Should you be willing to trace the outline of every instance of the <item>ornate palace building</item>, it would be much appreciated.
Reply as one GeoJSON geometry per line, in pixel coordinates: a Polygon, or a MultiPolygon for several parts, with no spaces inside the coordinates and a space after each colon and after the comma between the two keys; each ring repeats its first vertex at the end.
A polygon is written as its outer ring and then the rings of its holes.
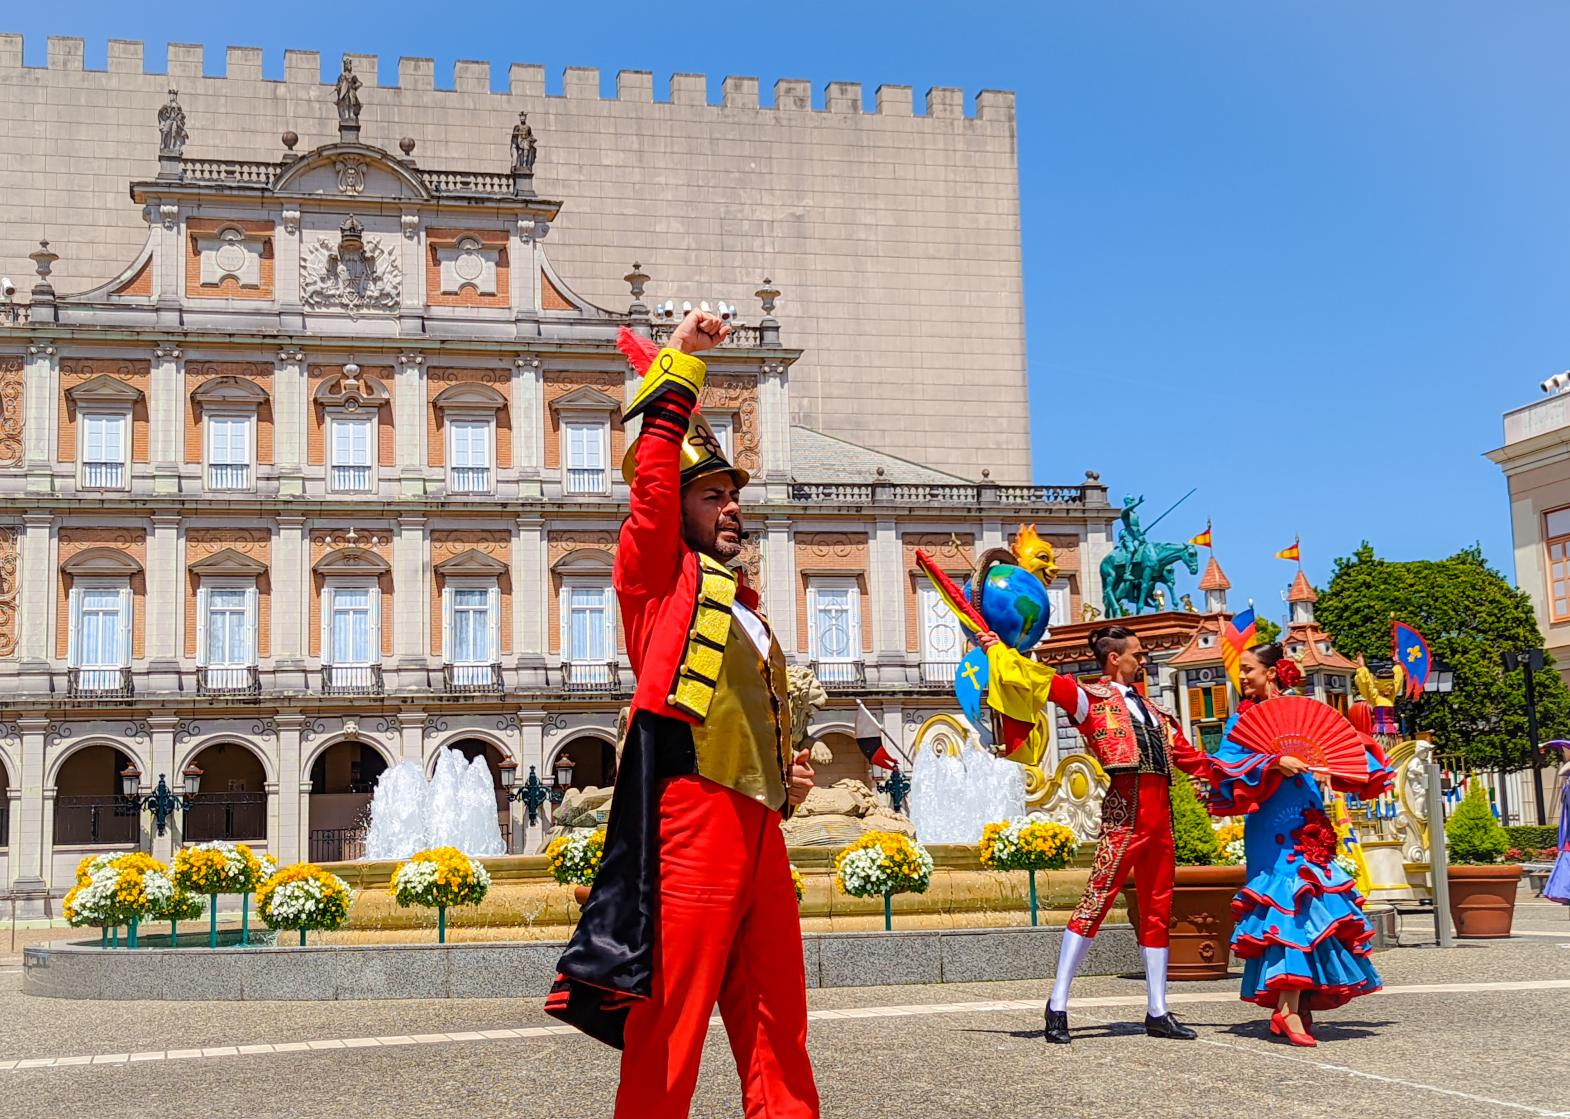
{"type": "MultiPolygon", "coordinates": [[[[633,379],[613,340],[622,324],[660,338],[681,308],[644,300],[651,278],[627,256],[623,306],[595,306],[547,258],[548,233],[572,208],[535,192],[538,141],[524,118],[511,127],[511,162],[453,171],[425,166],[411,137],[361,135],[359,95],[347,66],[337,89],[338,134],[309,143],[286,131],[269,160],[186,157],[203,109],[169,95],[128,200],[145,222],[145,241],[108,280],[78,295],[54,290],[55,261],[74,252],[74,230],[53,225],[33,254],[32,296],[0,311],[0,872],[33,909],[65,892],[84,853],[221,838],[249,840],[284,859],[353,857],[373,782],[387,766],[409,761],[430,770],[443,747],[486,758],[501,789],[505,774],[550,776],[565,756],[578,787],[612,781],[617,715],[632,689],[609,575],[627,492],[618,470],[629,436],[618,419],[633,379]],[[126,799],[200,770],[199,793],[163,834],[126,799]]],[[[837,754],[821,781],[870,776],[850,736],[854,697],[864,698],[899,742],[950,701],[960,635],[915,574],[914,549],[925,547],[961,576],[974,556],[1032,522],[1057,549],[1056,617],[1078,618],[1107,547],[1112,511],[1094,474],[1078,485],[1001,484],[923,466],[792,421],[793,371],[804,358],[775,312],[780,293],[761,274],[749,286],[687,294],[736,305],[734,334],[714,356],[702,406],[736,462],[748,469],[749,567],[791,660],[813,665],[832,697],[813,727],[837,754]]],[[[542,830],[498,791],[498,812],[514,851],[536,850],[542,830]]]]}

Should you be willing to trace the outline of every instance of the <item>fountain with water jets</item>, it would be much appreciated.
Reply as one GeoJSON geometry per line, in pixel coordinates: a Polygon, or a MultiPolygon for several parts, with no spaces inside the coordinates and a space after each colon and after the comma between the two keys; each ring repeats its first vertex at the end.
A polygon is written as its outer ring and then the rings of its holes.
{"type": "Polygon", "coordinates": [[[1025,803],[1024,767],[996,757],[983,748],[973,731],[962,741],[955,741],[958,736],[934,735],[929,744],[916,751],[911,781],[909,814],[921,843],[978,844],[984,824],[1023,815],[1025,803]]]}
{"type": "Polygon", "coordinates": [[[501,856],[508,849],[499,829],[495,785],[489,768],[483,756],[468,761],[458,750],[446,749],[439,756],[432,779],[428,782],[418,764],[406,761],[384,772],[377,783],[370,808],[370,822],[365,841],[366,860],[403,860],[418,851],[439,846],[453,846],[472,856],[501,856]]]}

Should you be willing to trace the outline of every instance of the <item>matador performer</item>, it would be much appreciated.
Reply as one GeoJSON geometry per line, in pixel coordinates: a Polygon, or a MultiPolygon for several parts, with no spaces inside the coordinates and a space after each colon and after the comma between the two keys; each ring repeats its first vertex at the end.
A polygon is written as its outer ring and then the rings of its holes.
{"type": "Polygon", "coordinates": [[[730,327],[712,314],[691,312],[663,350],[625,332],[620,344],[645,377],[624,418],[642,417],[642,429],[622,466],[631,488],[629,515],[621,528],[613,575],[636,685],[610,812],[602,863],[572,939],[561,957],[546,1011],[623,1051],[615,1114],[620,1119],[662,1119],[688,1116],[711,1012],[718,1003],[739,1071],[745,1115],[757,1119],[818,1117],[819,1100],[806,1048],[805,974],[798,908],[780,822],[812,788],[806,753],[792,757],[785,660],[753,592],[728,564],[740,555],[744,535],[739,500],[749,474],[729,463],[697,407],[707,368],[695,355],[722,342],[730,327]]]}
{"type": "Polygon", "coordinates": [[[1065,930],[1053,989],[1045,1011],[1045,1039],[1062,1045],[1071,1042],[1066,1012],[1070,985],[1105,917],[1131,875],[1134,880],[1139,920],[1136,931],[1147,979],[1146,1033],[1155,1037],[1189,1040],[1198,1036],[1172,1016],[1166,1001],[1171,909],[1175,870],[1174,834],[1169,791],[1173,767],[1193,775],[1209,777],[1209,756],[1189,743],[1174,715],[1140,693],[1138,686],[1145,676],[1146,658],[1138,636],[1125,626],[1107,625],[1090,632],[1091,651],[1103,674],[1097,682],[1080,683],[1061,673],[1052,680],[1048,698],[1067,713],[1086,746],[1111,779],[1102,804],[1101,832],[1087,887],[1065,930]]]}

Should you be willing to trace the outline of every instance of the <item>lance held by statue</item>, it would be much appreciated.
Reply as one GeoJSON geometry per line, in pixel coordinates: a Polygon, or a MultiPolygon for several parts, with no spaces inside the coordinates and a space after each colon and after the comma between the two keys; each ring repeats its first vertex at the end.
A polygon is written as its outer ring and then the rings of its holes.
{"type": "MultiPolygon", "coordinates": [[[[1170,1013],[1166,998],[1172,896],[1175,874],[1175,851],[1169,787],[1173,768],[1198,776],[1209,776],[1208,756],[1187,741],[1174,715],[1143,695],[1138,686],[1145,679],[1146,655],[1136,634],[1126,627],[1108,624],[1089,633],[1091,651],[1103,674],[1100,680],[1082,685],[1063,673],[1052,678],[1048,699],[1066,712],[1087,747],[1111,779],[1102,804],[1101,832],[1087,887],[1065,930],[1053,989],[1045,1011],[1045,1038],[1052,1043],[1069,1044],[1067,1005],[1071,983],[1105,917],[1130,877],[1135,881],[1140,921],[1135,931],[1144,964],[1147,983],[1146,1033],[1155,1037],[1190,1040],[1198,1036],[1170,1013]]],[[[980,639],[985,648],[993,638],[989,633],[980,639]]]]}
{"type": "Polygon", "coordinates": [[[645,379],[624,418],[642,417],[642,430],[622,465],[632,492],[612,576],[637,684],[610,812],[603,859],[545,1010],[623,1051],[615,1114],[620,1119],[677,1119],[688,1116],[711,1012],[718,1003],[740,1074],[744,1112],[769,1119],[816,1119],[820,1103],[806,1049],[805,970],[797,904],[780,823],[812,788],[806,751],[792,755],[786,663],[754,593],[729,565],[740,555],[744,534],[739,499],[749,475],[728,462],[697,406],[707,371],[696,355],[722,342],[730,327],[712,314],[691,312],[662,350],[625,330],[619,343],[645,379]]]}

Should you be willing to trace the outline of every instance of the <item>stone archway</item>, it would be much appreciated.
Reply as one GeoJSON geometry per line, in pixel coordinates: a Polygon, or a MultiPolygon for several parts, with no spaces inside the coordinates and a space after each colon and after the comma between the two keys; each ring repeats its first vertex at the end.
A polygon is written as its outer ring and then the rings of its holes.
{"type": "Polygon", "coordinates": [[[328,746],[317,755],[310,768],[310,793],[308,799],[308,857],[312,862],[349,860],[361,858],[370,801],[377,780],[389,766],[389,760],[374,744],[353,740],[341,740],[328,746]]]}
{"type": "MultiPolygon", "coordinates": [[[[608,787],[614,783],[616,771],[616,751],[613,743],[595,735],[580,734],[570,740],[550,758],[552,768],[558,757],[565,755],[573,761],[571,788],[608,787]]],[[[551,772],[549,768],[542,779],[549,779],[551,772]]]]}
{"type": "Polygon", "coordinates": [[[185,816],[183,839],[187,842],[233,841],[254,842],[267,840],[267,808],[266,775],[263,763],[251,749],[239,742],[218,742],[204,747],[191,759],[203,772],[199,795],[185,816]]]}
{"type": "Polygon", "coordinates": [[[125,849],[136,848],[140,842],[139,812],[125,802],[120,793],[120,772],[132,763],[129,755],[109,743],[95,743],[78,749],[62,761],[55,775],[54,849],[72,848],[125,849]]]}

